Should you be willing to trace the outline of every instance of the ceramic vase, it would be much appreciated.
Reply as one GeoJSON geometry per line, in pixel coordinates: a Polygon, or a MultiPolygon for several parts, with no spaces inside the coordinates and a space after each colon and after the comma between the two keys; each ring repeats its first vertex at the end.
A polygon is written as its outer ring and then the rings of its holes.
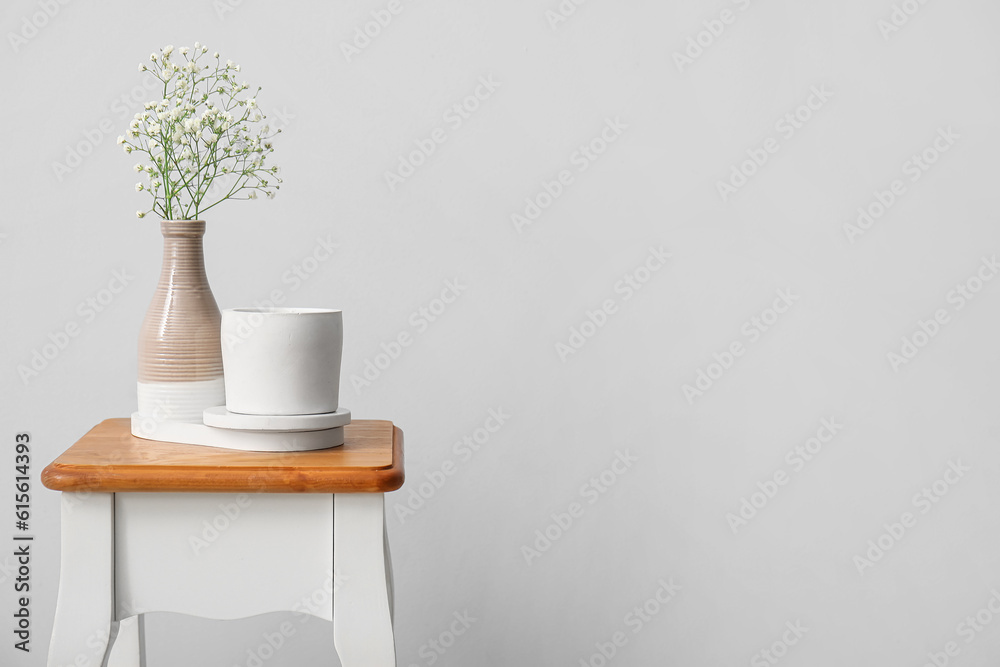
{"type": "Polygon", "coordinates": [[[160,226],[163,239],[162,269],[154,295],[142,325],[138,345],[138,406],[140,415],[160,421],[202,422],[203,409],[225,404],[221,339],[221,314],[209,284],[205,268],[203,246],[205,221],[161,221],[160,226]]]}

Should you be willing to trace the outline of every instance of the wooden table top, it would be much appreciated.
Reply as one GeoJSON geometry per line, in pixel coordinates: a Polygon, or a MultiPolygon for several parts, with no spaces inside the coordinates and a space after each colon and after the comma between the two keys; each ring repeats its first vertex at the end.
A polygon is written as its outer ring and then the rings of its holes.
{"type": "Polygon", "coordinates": [[[43,470],[41,480],[46,487],[59,491],[126,492],[204,492],[337,493],[388,492],[399,488],[403,482],[403,433],[392,422],[380,420],[355,420],[345,427],[345,445],[323,450],[300,452],[249,452],[147,440],[131,435],[129,418],[115,418],[102,421],[43,470]]]}

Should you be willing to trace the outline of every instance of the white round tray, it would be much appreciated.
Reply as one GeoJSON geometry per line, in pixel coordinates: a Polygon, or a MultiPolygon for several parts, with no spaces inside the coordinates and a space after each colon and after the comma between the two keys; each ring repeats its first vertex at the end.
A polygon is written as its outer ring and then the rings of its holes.
{"type": "Polygon", "coordinates": [[[254,415],[229,412],[224,405],[204,409],[203,420],[206,425],[219,428],[258,431],[284,432],[324,430],[343,426],[351,422],[351,411],[340,407],[336,412],[304,415],[254,415]]]}

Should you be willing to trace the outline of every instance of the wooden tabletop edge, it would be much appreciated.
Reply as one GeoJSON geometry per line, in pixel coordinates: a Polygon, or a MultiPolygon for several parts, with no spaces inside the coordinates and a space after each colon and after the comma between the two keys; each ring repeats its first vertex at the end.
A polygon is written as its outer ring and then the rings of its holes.
{"type": "MultiPolygon", "coordinates": [[[[403,455],[403,431],[390,420],[362,420],[371,423],[385,424],[391,427],[391,461],[385,465],[353,466],[340,469],[313,465],[296,465],[293,458],[274,465],[256,464],[237,466],[218,465],[209,461],[192,465],[157,465],[155,469],[140,463],[96,464],[61,462],[58,457],[42,470],[40,481],[46,488],[56,491],[81,492],[253,492],[308,492],[339,493],[390,492],[399,489],[404,484],[403,455]],[[175,470],[185,474],[181,478],[163,479],[163,470],[175,470]],[[269,479],[265,473],[294,473],[283,479],[269,479]],[[313,481],[307,477],[322,474],[324,479],[313,481]]],[[[119,429],[129,418],[108,418],[91,428],[89,434],[104,427],[119,429]]]]}

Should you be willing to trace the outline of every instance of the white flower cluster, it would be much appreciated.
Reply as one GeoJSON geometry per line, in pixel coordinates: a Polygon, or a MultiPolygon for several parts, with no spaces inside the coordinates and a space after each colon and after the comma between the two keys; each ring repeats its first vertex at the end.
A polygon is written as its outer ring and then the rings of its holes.
{"type": "Polygon", "coordinates": [[[148,191],[154,198],[150,210],[136,212],[139,219],[154,211],[165,219],[197,219],[200,214],[227,199],[256,199],[259,191],[271,199],[280,187],[279,168],[264,166],[268,156],[273,150],[272,138],[280,131],[272,132],[258,106],[256,95],[241,98],[240,94],[249,89],[249,83],[236,81],[240,66],[229,60],[222,64],[218,51],[213,54],[214,65],[198,63],[208,48],[196,42],[193,48],[183,47],[176,49],[184,61],[173,60],[174,48],[171,44],[149,56],[153,66],[139,65],[140,71],[151,70],[163,83],[163,98],[145,103],[143,112],[136,113],[125,135],[117,137],[126,153],[138,152],[148,157],[148,164],[136,163],[134,171],[145,174],[148,183],[136,183],[136,191],[148,191]],[[220,192],[219,188],[210,189],[214,179],[227,179],[220,198],[208,201],[220,192]]]}

